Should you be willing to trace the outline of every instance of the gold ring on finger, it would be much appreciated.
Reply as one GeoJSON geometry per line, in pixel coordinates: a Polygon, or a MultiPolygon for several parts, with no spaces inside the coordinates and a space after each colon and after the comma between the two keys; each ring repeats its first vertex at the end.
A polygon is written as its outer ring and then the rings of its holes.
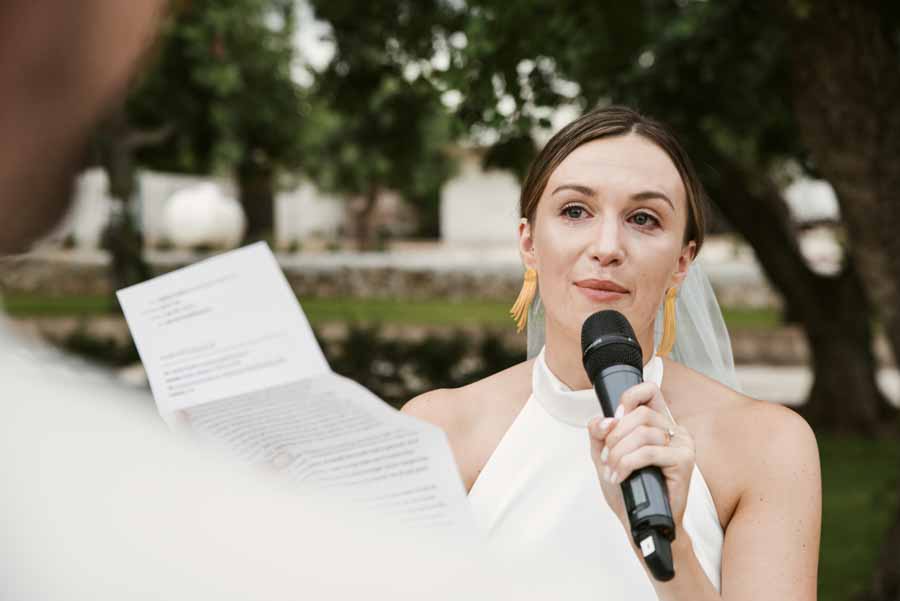
{"type": "Polygon", "coordinates": [[[671,442],[672,438],[674,438],[675,434],[675,432],[673,428],[670,427],[665,430],[666,436],[666,446],[669,446],[671,442]]]}

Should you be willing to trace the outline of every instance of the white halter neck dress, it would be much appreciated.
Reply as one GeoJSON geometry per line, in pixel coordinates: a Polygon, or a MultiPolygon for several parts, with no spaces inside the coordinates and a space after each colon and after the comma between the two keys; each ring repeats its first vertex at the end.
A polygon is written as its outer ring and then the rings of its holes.
{"type": "MultiPolygon", "coordinates": [[[[493,452],[468,494],[477,524],[486,534],[491,546],[513,553],[538,554],[545,551],[562,557],[595,558],[606,574],[619,578],[629,601],[651,601],[657,599],[652,583],[630,545],[628,533],[605,501],[591,457],[586,425],[590,418],[602,412],[593,389],[572,391],[549,370],[542,350],[534,362],[532,394],[493,452]]],[[[696,465],[691,479],[683,523],[699,562],[713,585],[720,591],[721,556],[724,537],[710,490],[696,465]]],[[[655,355],[644,367],[644,380],[662,384],[663,360],[655,355]]],[[[598,599],[611,599],[604,592],[609,590],[601,579],[597,581],[598,599]]]]}

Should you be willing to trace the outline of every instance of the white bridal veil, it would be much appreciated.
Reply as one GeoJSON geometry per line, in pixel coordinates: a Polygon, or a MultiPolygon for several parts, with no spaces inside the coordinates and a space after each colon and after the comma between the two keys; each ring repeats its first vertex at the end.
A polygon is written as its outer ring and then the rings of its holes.
{"type": "MultiPolygon", "coordinates": [[[[670,356],[674,360],[712,378],[734,389],[739,390],[735,371],[730,338],[711,284],[698,263],[694,260],[689,269],[688,274],[679,290],[676,302],[676,340],[670,356]]],[[[545,328],[543,307],[538,292],[529,311],[527,326],[527,354],[530,359],[539,353],[545,342],[545,328]]],[[[663,322],[663,307],[661,304],[655,322],[654,347],[658,346],[662,336],[663,322]]]]}

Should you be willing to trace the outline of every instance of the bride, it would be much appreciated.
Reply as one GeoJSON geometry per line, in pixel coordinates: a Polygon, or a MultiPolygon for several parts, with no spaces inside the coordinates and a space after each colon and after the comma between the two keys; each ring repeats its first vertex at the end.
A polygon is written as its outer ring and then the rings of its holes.
{"type": "Polygon", "coordinates": [[[519,250],[527,275],[516,307],[520,328],[529,320],[529,360],[462,388],[429,391],[408,402],[402,411],[438,425],[446,432],[478,523],[494,543],[510,552],[531,553],[549,550],[606,564],[633,600],[782,599],[815,600],[821,515],[820,471],[816,438],[806,422],[792,410],[738,393],[727,335],[711,288],[693,261],[703,244],[705,219],[703,189],[684,151],[664,126],[626,107],[608,107],[585,114],[555,135],[537,156],[524,183],[520,200],[519,250]],[[644,382],[626,391],[615,416],[603,416],[582,363],[580,333],[585,318],[602,309],[616,309],[630,321],[643,351],[644,382]],[[676,576],[666,583],[651,578],[631,537],[620,485],[636,468],[658,465],[665,479],[677,532],[672,547],[676,576]]]}

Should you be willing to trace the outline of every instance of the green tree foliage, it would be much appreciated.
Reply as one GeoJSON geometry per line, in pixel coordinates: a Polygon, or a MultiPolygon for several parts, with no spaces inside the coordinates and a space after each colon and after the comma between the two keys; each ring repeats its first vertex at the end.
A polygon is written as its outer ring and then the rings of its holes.
{"type": "Polygon", "coordinates": [[[261,235],[272,223],[272,197],[278,171],[296,168],[302,160],[301,130],[305,124],[303,91],[293,79],[295,12],[294,2],[286,0],[192,0],[173,11],[161,35],[157,56],[131,96],[127,114],[137,127],[148,129],[166,127],[173,131],[165,143],[144,149],[139,157],[143,163],[162,170],[195,173],[235,173],[241,186],[241,196],[249,222],[250,235],[261,235]]]}
{"type": "Polygon", "coordinates": [[[146,163],[162,169],[198,173],[228,170],[255,153],[261,161],[293,167],[300,159],[297,135],[303,124],[301,90],[292,79],[291,70],[295,54],[292,39],[295,27],[294,4],[283,0],[193,0],[173,11],[162,33],[156,57],[129,100],[129,114],[136,125],[143,127],[172,126],[175,130],[167,144],[148,149],[141,157],[146,163]]]}
{"type": "Polygon", "coordinates": [[[437,227],[436,217],[440,187],[453,172],[454,165],[447,151],[454,134],[440,97],[441,91],[428,76],[433,68],[428,60],[434,55],[435,24],[443,22],[450,14],[440,2],[363,3],[347,0],[329,0],[312,3],[317,17],[330,24],[335,54],[329,65],[317,76],[312,91],[312,113],[318,126],[307,133],[305,143],[308,153],[304,168],[321,187],[358,201],[359,208],[354,217],[356,241],[361,248],[371,248],[375,242],[371,221],[379,195],[385,191],[392,191],[418,206],[425,217],[424,233],[435,235],[437,227]]]}

